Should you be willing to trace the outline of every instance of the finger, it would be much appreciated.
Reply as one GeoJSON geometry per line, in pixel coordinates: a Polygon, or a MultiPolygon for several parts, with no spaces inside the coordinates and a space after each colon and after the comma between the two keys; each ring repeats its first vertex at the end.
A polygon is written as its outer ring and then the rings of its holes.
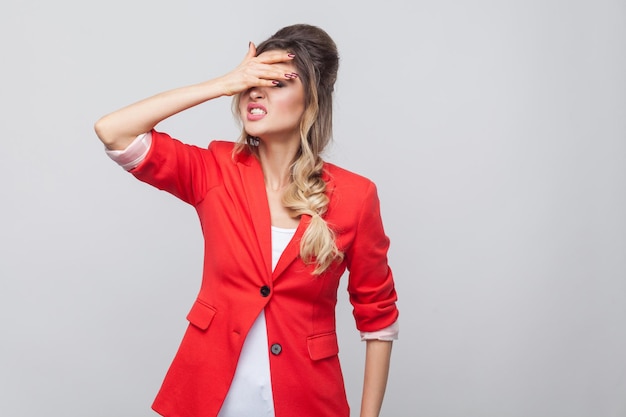
{"type": "Polygon", "coordinates": [[[249,49],[246,55],[246,58],[252,58],[256,56],[256,47],[254,43],[253,42],[249,42],[249,49]]]}
{"type": "Polygon", "coordinates": [[[279,50],[273,50],[267,51],[262,53],[257,56],[257,59],[261,62],[267,64],[272,64],[284,62],[288,62],[292,61],[295,55],[287,51],[279,50]]]}
{"type": "Polygon", "coordinates": [[[268,80],[287,80],[295,78],[298,76],[295,72],[287,71],[280,69],[272,68],[257,74],[257,79],[268,80]]]}

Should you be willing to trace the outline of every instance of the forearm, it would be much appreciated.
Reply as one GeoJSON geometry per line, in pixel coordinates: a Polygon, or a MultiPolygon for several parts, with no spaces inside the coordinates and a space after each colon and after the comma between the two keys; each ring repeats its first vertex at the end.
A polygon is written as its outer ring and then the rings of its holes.
{"type": "Polygon", "coordinates": [[[291,61],[294,55],[282,50],[268,51],[257,57],[255,44],[250,43],[247,55],[239,66],[224,76],[208,81],[164,92],[130,105],[106,115],[96,122],[94,127],[97,135],[109,150],[123,150],[139,135],[152,129],[161,121],[175,114],[209,100],[225,95],[232,96],[253,87],[274,87],[277,79],[289,79],[293,74],[285,74],[277,67],[271,64],[291,61]]]}
{"type": "Polygon", "coordinates": [[[160,93],[115,111],[103,117],[97,121],[94,127],[97,135],[107,148],[113,150],[124,149],[140,134],[148,131],[155,127],[159,122],[182,111],[212,99],[229,93],[222,78],[212,80],[160,93]]]}
{"type": "Polygon", "coordinates": [[[363,390],[361,405],[361,417],[378,417],[382,405],[388,377],[392,345],[392,341],[371,340],[366,341],[366,349],[365,368],[363,390]]]}

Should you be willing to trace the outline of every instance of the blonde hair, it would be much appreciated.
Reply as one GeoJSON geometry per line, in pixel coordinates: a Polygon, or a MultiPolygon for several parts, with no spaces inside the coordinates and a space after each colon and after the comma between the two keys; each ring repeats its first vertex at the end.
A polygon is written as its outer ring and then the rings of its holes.
{"type": "MultiPolygon", "coordinates": [[[[285,50],[295,54],[294,62],[305,91],[305,110],[300,123],[300,147],[291,165],[291,182],[284,192],[282,199],[283,205],[292,212],[294,218],[303,215],[311,215],[311,220],[300,242],[300,256],[306,264],[315,264],[314,274],[318,275],[324,272],[334,261],[343,259],[343,254],[337,246],[334,233],[324,216],[328,209],[329,199],[326,193],[326,184],[322,177],[324,162],[320,155],[332,138],[332,95],[337,75],[339,59],[335,43],[325,31],[312,25],[298,24],[283,28],[257,47],[258,54],[268,50],[285,50]]],[[[255,154],[257,140],[243,131],[235,148],[235,154],[246,150],[255,154]]],[[[233,110],[238,116],[239,94],[233,100],[233,110]]]]}

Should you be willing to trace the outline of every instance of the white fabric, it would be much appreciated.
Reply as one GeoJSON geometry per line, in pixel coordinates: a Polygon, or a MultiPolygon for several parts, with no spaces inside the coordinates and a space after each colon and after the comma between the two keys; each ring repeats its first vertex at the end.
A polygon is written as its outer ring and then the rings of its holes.
{"type": "Polygon", "coordinates": [[[139,135],[123,150],[112,150],[105,148],[105,151],[107,155],[124,169],[128,171],[136,167],[146,156],[150,148],[152,140],[152,135],[150,131],[139,135]]]}
{"type": "Polygon", "coordinates": [[[296,229],[290,229],[282,228],[271,226],[272,260],[272,270],[274,270],[282,253],[287,246],[290,241],[295,233],[296,229]]]}
{"type": "MultiPolygon", "coordinates": [[[[265,315],[262,310],[248,334],[244,343],[233,381],[218,417],[274,417],[274,411],[269,362],[269,354],[265,315]]],[[[271,236],[272,240],[272,270],[274,269],[284,250],[295,233],[296,229],[285,229],[272,226],[271,236]]]]}
{"type": "Polygon", "coordinates": [[[398,339],[399,331],[399,324],[397,319],[393,324],[385,328],[378,331],[370,332],[360,332],[361,341],[371,340],[392,341],[398,339]]]}
{"type": "Polygon", "coordinates": [[[263,309],[250,330],[245,340],[237,366],[233,381],[219,413],[217,417],[274,417],[274,408],[269,365],[269,352],[265,317],[263,309]]]}

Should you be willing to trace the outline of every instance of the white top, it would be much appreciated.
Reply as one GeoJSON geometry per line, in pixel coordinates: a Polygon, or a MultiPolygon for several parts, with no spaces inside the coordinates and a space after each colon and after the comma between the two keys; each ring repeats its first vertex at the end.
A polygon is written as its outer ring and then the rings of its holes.
{"type": "MultiPolygon", "coordinates": [[[[270,375],[268,342],[264,310],[256,319],[245,340],[234,378],[218,417],[274,417],[274,409],[270,375]]],[[[271,236],[272,248],[272,270],[274,269],[284,250],[295,233],[296,229],[285,229],[272,226],[271,236]]]]}

